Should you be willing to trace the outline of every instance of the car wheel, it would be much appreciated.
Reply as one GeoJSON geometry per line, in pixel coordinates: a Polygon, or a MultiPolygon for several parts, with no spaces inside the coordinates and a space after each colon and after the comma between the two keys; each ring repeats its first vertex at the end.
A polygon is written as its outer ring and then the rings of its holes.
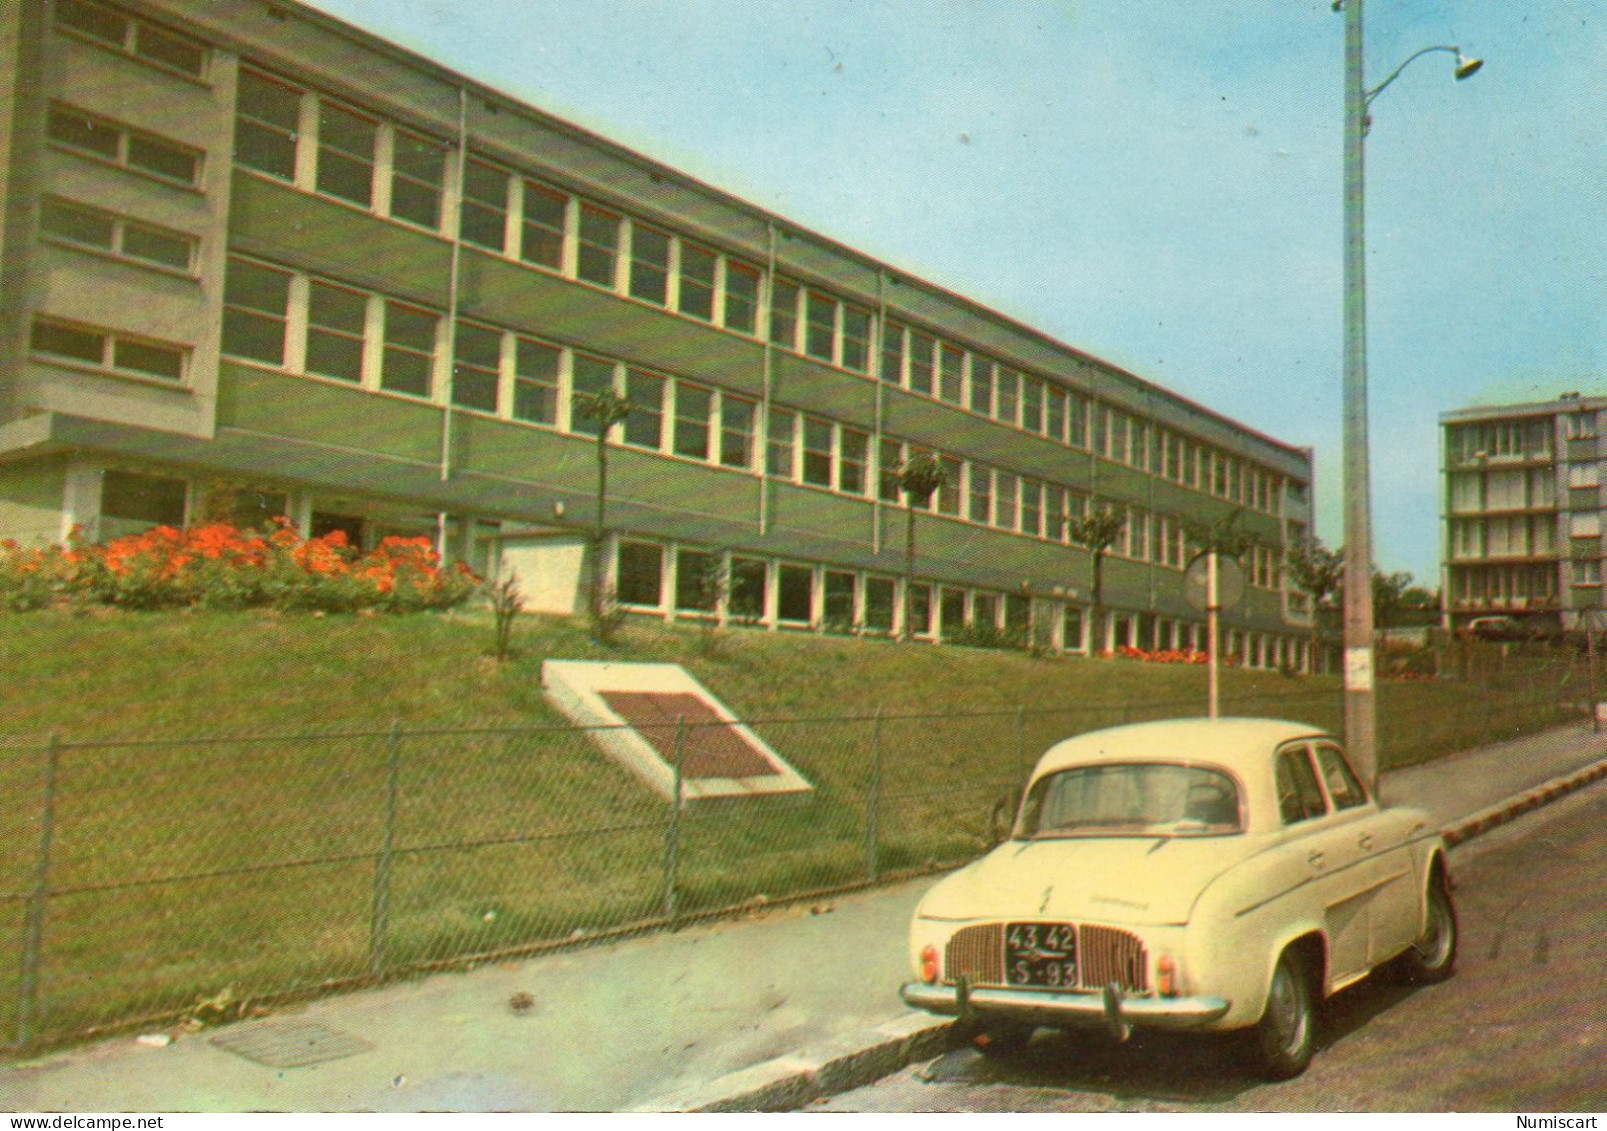
{"type": "Polygon", "coordinates": [[[1014,1021],[994,1021],[980,1024],[970,1036],[969,1044],[989,1059],[999,1059],[1013,1056],[1024,1049],[1036,1031],[1036,1026],[1014,1021]]]}
{"type": "Polygon", "coordinates": [[[1396,972],[1402,980],[1415,984],[1440,982],[1450,977],[1454,971],[1459,933],[1455,909],[1444,877],[1436,877],[1428,891],[1427,921],[1423,935],[1397,960],[1396,972]]]}
{"type": "Polygon", "coordinates": [[[1278,1080],[1288,1079],[1303,1073],[1314,1053],[1317,1021],[1311,981],[1304,961],[1294,952],[1286,951],[1279,959],[1273,972],[1264,1013],[1254,1030],[1255,1048],[1258,1055],[1258,1067],[1267,1078],[1278,1080]]]}

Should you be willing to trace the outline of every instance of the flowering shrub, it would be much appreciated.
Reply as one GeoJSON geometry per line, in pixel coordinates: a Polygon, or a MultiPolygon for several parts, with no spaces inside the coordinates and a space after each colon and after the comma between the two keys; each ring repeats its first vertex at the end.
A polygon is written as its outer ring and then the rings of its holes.
{"type": "Polygon", "coordinates": [[[225,523],[211,523],[182,530],[162,525],[101,544],[84,544],[72,538],[67,547],[22,548],[13,542],[0,543],[0,608],[20,611],[76,602],[145,609],[200,606],[214,608],[267,607],[329,611],[367,610],[404,612],[455,606],[472,594],[478,581],[462,562],[443,569],[427,538],[388,537],[367,554],[357,554],[340,531],[305,540],[281,517],[270,532],[249,532],[225,523]]]}
{"type": "MultiPolygon", "coordinates": [[[[1189,648],[1181,649],[1164,649],[1149,651],[1122,644],[1115,653],[1123,658],[1155,663],[1206,664],[1209,658],[1206,652],[1189,648]]],[[[1234,661],[1234,657],[1225,657],[1225,662],[1231,665],[1234,661]]]]}

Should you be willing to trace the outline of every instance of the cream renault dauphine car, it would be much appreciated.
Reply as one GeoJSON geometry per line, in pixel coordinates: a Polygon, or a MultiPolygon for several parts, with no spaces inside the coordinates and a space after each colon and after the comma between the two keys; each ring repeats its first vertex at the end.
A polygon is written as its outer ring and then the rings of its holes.
{"type": "Polygon", "coordinates": [[[960,1018],[979,1049],[991,1056],[1021,1048],[1039,1026],[1105,1025],[1120,1040],[1135,1026],[1245,1032],[1261,1071],[1277,1079],[1303,1072],[1314,1050],[1318,1003],[1385,965],[1411,981],[1437,981],[1452,974],[1458,938],[1445,843],[1422,810],[1380,807],[1357,777],[1336,740],[1301,723],[1259,719],[1187,719],[1131,725],[1073,737],[1049,748],[1031,775],[1009,840],[937,884],[916,907],[909,941],[914,976],[900,991],[909,1005],[960,1018]]]}

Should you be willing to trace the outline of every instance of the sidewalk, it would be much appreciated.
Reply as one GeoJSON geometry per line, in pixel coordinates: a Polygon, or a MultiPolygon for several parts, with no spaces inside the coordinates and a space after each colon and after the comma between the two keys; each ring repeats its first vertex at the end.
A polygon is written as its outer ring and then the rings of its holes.
{"type": "MultiPolygon", "coordinates": [[[[132,1035],[0,1068],[0,1111],[596,1111],[784,1107],[872,1079],[941,1048],[945,1022],[904,1008],[895,993],[905,975],[905,930],[914,905],[935,876],[820,903],[773,910],[754,917],[428,978],[312,1003],[304,1008],[200,1033],[174,1033],[168,1045],[143,1044],[132,1035]]],[[[1588,723],[1478,749],[1385,776],[1380,789],[1388,803],[1418,805],[1464,840],[1559,793],[1537,789],[1563,778],[1568,789],[1607,774],[1607,734],[1594,735],[1588,723]]]]}

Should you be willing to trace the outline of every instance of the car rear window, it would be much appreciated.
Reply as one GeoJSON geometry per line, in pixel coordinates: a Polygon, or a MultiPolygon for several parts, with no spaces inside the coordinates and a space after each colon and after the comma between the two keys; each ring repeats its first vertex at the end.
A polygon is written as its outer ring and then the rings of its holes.
{"type": "Polygon", "coordinates": [[[1026,799],[1016,834],[1018,838],[1133,836],[1210,836],[1236,833],[1242,830],[1238,789],[1232,777],[1207,767],[1167,763],[1122,763],[1073,767],[1050,774],[1034,783],[1026,799]]]}

